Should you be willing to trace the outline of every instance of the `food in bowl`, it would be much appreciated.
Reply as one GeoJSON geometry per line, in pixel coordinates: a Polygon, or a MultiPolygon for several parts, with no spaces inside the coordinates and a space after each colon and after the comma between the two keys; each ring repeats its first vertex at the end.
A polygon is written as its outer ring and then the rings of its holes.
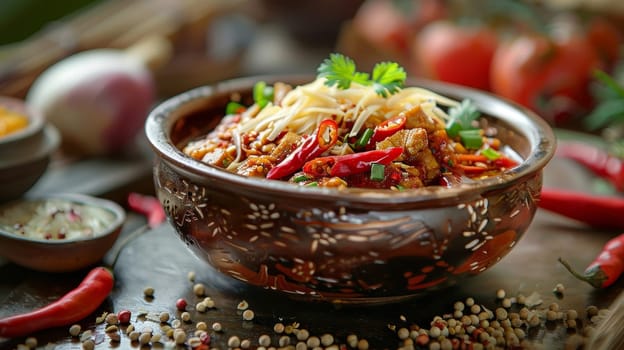
{"type": "Polygon", "coordinates": [[[8,205],[0,208],[0,229],[22,237],[43,240],[67,240],[91,238],[106,232],[111,222],[115,221],[114,213],[104,208],[59,198],[26,201],[17,205],[8,205]]]}
{"type": "Polygon", "coordinates": [[[454,186],[466,180],[494,176],[517,164],[519,157],[496,137],[497,129],[479,127],[479,113],[470,100],[459,102],[419,87],[400,88],[406,75],[398,66],[386,63],[377,65],[372,74],[382,69],[386,75],[397,74],[398,79],[392,82],[394,90],[362,80],[336,86],[328,75],[343,67],[354,63],[342,55],[334,54],[319,68],[323,73],[313,82],[295,87],[280,81],[269,87],[262,80],[254,85],[254,105],[244,106],[235,101],[230,103],[225,116],[216,128],[206,135],[189,142],[183,149],[186,154],[201,161],[242,175],[284,180],[306,186],[380,188],[400,190],[433,185],[454,186]]]}
{"type": "Polygon", "coordinates": [[[25,116],[0,106],[0,138],[10,134],[26,128],[28,124],[28,118],[25,116]]]}
{"type": "MultiPolygon", "coordinates": [[[[554,153],[555,140],[551,129],[542,119],[524,108],[484,92],[432,81],[416,81],[412,84],[452,101],[469,100],[483,116],[473,126],[487,133],[495,130],[495,138],[500,141],[499,153],[514,160],[515,164],[499,168],[486,176],[466,177],[451,185],[433,182],[407,189],[354,186],[327,187],[302,185],[291,180],[303,167],[275,180],[261,176],[249,176],[206,162],[202,156],[195,158],[183,151],[227,123],[226,106],[234,99],[248,110],[254,103],[254,90],[260,80],[271,86],[279,82],[297,86],[309,84],[315,78],[290,76],[237,79],[195,89],[170,99],[153,110],[146,123],[146,133],[156,156],[154,170],[155,190],[175,230],[192,251],[219,271],[247,284],[273,290],[305,300],[320,300],[338,303],[381,303],[401,300],[457,283],[464,277],[478,274],[494,265],[513,248],[531,223],[542,184],[542,170],[554,153]]],[[[391,99],[401,93],[402,87],[387,92],[391,99]]],[[[318,125],[306,129],[313,136],[318,125]]],[[[274,123],[289,122],[276,117],[274,123]]],[[[465,154],[479,155],[475,149],[465,154]]],[[[319,116],[319,124],[328,118],[319,116]]]]}
{"type": "Polygon", "coordinates": [[[124,209],[113,201],[81,194],[52,194],[48,195],[14,200],[0,206],[0,254],[16,264],[36,270],[50,272],[62,272],[78,270],[99,262],[117,240],[126,217],[124,209]]]}

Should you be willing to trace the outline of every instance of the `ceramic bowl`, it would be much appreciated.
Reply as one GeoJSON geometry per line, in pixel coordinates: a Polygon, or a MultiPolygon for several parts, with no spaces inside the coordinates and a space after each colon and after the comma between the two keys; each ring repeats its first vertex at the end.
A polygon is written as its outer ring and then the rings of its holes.
{"type": "Polygon", "coordinates": [[[179,148],[184,142],[213,128],[222,116],[226,104],[233,93],[249,97],[254,83],[260,79],[270,82],[281,81],[297,84],[312,80],[299,77],[254,77],[223,82],[195,89],[169,99],[153,110],[146,122],[146,132],[156,157],[154,171],[155,189],[175,230],[193,252],[221,272],[243,282],[306,300],[322,300],[337,303],[378,303],[398,301],[456,283],[464,277],[479,274],[494,265],[514,247],[532,221],[542,185],[542,170],[554,154],[555,138],[549,126],[535,114],[515,104],[483,92],[437,82],[413,81],[409,85],[419,85],[455,99],[471,98],[486,117],[489,124],[498,128],[501,140],[515,149],[524,160],[518,166],[498,176],[452,189],[433,187],[401,192],[384,190],[310,188],[282,182],[236,175],[187,157],[179,148]]]}
{"type": "Polygon", "coordinates": [[[0,106],[28,117],[29,121],[27,127],[13,133],[0,137],[0,202],[5,202],[19,197],[32,187],[46,171],[52,154],[58,149],[61,140],[60,135],[56,128],[47,122],[39,112],[29,108],[21,100],[7,97],[0,97],[0,106]]]}
{"type": "Polygon", "coordinates": [[[35,270],[49,272],[64,272],[78,270],[94,264],[100,261],[113,245],[118,237],[126,217],[124,209],[113,201],[85,195],[73,194],[56,194],[43,197],[36,197],[8,202],[0,206],[0,217],[8,210],[13,210],[17,207],[26,208],[32,201],[60,200],[103,209],[106,214],[106,226],[91,237],[81,237],[62,239],[43,239],[23,236],[6,230],[0,225],[0,255],[17,264],[35,270]]]}

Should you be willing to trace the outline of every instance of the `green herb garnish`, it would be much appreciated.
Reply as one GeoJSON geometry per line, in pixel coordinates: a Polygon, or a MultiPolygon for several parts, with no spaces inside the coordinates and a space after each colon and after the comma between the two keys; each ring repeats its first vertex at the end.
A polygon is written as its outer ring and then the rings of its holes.
{"type": "Polygon", "coordinates": [[[359,149],[366,147],[369,141],[374,133],[374,130],[371,128],[366,128],[365,130],[360,137],[354,144],[354,148],[359,149]]]}
{"type": "Polygon", "coordinates": [[[298,175],[293,178],[293,181],[297,183],[305,181],[309,180],[307,179],[309,178],[305,175],[301,174],[302,175],[298,175]]]}
{"type": "Polygon", "coordinates": [[[352,83],[356,83],[367,86],[373,85],[375,92],[382,97],[386,97],[399,91],[403,86],[406,79],[406,73],[404,69],[395,62],[384,62],[378,63],[374,66],[371,80],[368,73],[358,72],[354,61],[350,58],[338,53],[332,53],[328,59],[325,59],[317,69],[318,76],[326,79],[325,85],[330,86],[336,85],[341,89],[348,89],[352,83]]]}
{"type": "Polygon", "coordinates": [[[473,122],[481,116],[475,104],[471,100],[465,99],[460,104],[449,109],[449,120],[446,127],[447,134],[451,137],[454,137],[458,135],[460,131],[475,129],[473,122]]]}
{"type": "Polygon", "coordinates": [[[231,115],[240,113],[241,111],[245,109],[245,107],[241,104],[237,102],[231,101],[226,105],[226,115],[231,115]]]}
{"type": "Polygon", "coordinates": [[[272,86],[268,86],[265,81],[258,81],[253,88],[253,98],[255,103],[258,104],[261,109],[265,107],[267,104],[273,100],[274,90],[272,86]]]}
{"type": "Polygon", "coordinates": [[[490,160],[495,160],[501,157],[501,154],[495,150],[491,148],[487,148],[483,150],[480,153],[490,160]]]}
{"type": "Polygon", "coordinates": [[[373,163],[372,165],[371,163],[371,170],[370,179],[374,181],[380,181],[384,180],[385,176],[385,166],[382,164],[377,163],[373,163]]]}
{"type": "Polygon", "coordinates": [[[481,134],[481,130],[477,129],[472,129],[468,130],[463,130],[459,131],[459,135],[461,139],[462,144],[469,149],[476,149],[480,148],[483,144],[483,139],[481,134]]]}

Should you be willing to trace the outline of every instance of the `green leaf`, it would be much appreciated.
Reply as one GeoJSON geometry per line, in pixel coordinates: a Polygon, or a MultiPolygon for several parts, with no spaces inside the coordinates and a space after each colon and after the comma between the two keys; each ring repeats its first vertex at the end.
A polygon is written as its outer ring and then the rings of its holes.
{"type": "Polygon", "coordinates": [[[605,101],[600,104],[585,118],[584,122],[585,126],[592,130],[595,130],[601,128],[618,121],[624,121],[624,99],[614,99],[605,101]]]}
{"type": "Polygon", "coordinates": [[[620,98],[624,98],[624,87],[623,87],[614,79],[602,70],[597,70],[594,72],[594,76],[601,82],[605,85],[612,91],[617,94],[620,98]]]}
{"type": "Polygon", "coordinates": [[[353,60],[341,54],[335,53],[331,53],[329,59],[325,59],[317,69],[319,77],[323,77],[328,80],[324,83],[328,86],[336,85],[341,89],[348,89],[351,83],[355,82],[366,85],[369,84],[368,78],[369,78],[368,74],[362,73],[356,71],[356,66],[353,60]]]}
{"type": "Polygon", "coordinates": [[[475,104],[470,100],[464,99],[460,105],[453,107],[449,109],[449,119],[450,117],[449,125],[456,123],[460,125],[462,130],[472,129],[474,128],[472,124],[473,121],[480,117],[480,113],[477,108],[475,104]]]}
{"type": "Polygon", "coordinates": [[[382,62],[375,65],[372,74],[372,79],[375,91],[382,97],[386,97],[390,94],[394,94],[402,88],[406,79],[406,73],[403,68],[394,62],[382,62]]]}

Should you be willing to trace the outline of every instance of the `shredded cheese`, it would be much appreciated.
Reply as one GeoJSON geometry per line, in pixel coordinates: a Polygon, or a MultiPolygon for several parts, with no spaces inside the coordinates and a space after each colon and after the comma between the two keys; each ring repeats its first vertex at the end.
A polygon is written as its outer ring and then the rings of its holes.
{"type": "Polygon", "coordinates": [[[237,158],[228,168],[236,167],[241,156],[240,143],[241,135],[254,130],[267,140],[274,141],[283,131],[290,131],[301,135],[313,134],[323,120],[330,118],[335,120],[340,125],[352,125],[349,135],[354,136],[358,134],[362,127],[371,116],[380,116],[385,119],[419,105],[429,118],[443,124],[448,117],[438,106],[457,106],[458,102],[423,88],[415,87],[405,88],[396,93],[385,98],[377,94],[372,86],[366,86],[354,83],[347,89],[326,86],[324,78],[319,78],[314,81],[304,85],[297,86],[286,94],[278,105],[270,103],[257,113],[246,113],[242,115],[241,121],[233,131],[237,147],[237,158]]]}

